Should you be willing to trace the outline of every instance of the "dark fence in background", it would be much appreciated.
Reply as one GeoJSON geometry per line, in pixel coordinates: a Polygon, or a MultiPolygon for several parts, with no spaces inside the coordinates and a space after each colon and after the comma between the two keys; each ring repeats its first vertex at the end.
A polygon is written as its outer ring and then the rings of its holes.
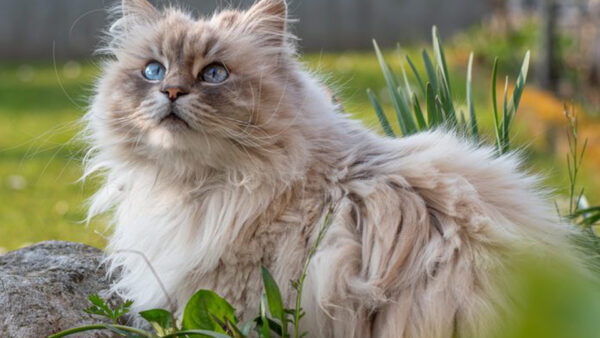
{"type": "MultiPolygon", "coordinates": [[[[384,46],[392,46],[396,43],[427,38],[433,24],[439,25],[442,34],[447,35],[476,23],[491,10],[491,0],[290,0],[290,16],[301,20],[293,25],[292,29],[301,39],[300,46],[307,51],[359,49],[371,48],[371,39],[375,38],[384,46]]],[[[57,59],[88,57],[97,45],[99,32],[106,26],[106,9],[116,2],[112,0],[0,0],[0,59],[51,59],[54,45],[57,59]]],[[[244,8],[252,4],[253,0],[179,0],[178,3],[200,15],[212,13],[216,8],[231,5],[244,8]]],[[[170,1],[152,1],[160,5],[170,1]]]]}

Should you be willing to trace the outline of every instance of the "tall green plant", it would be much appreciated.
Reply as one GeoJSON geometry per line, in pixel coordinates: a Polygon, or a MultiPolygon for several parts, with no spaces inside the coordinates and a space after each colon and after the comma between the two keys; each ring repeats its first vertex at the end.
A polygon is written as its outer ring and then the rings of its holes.
{"type": "MultiPolygon", "coordinates": [[[[473,92],[473,54],[470,55],[467,71],[466,89],[467,115],[462,111],[458,111],[455,105],[447,62],[443,46],[437,29],[434,25],[432,31],[433,59],[426,50],[422,50],[422,60],[427,75],[422,77],[412,59],[407,55],[406,62],[411,70],[421,92],[413,92],[406,75],[404,62],[400,62],[404,81],[400,81],[385,59],[376,41],[373,41],[376,55],[380,64],[402,136],[407,136],[418,132],[442,127],[454,129],[472,138],[478,142],[480,138],[480,129],[478,125],[473,92]]],[[[510,150],[510,127],[518,108],[526,82],[530,59],[530,54],[528,51],[523,61],[511,98],[508,97],[508,76],[505,81],[504,95],[501,115],[498,110],[496,84],[499,61],[495,60],[492,76],[492,83],[493,113],[496,138],[495,144],[499,154],[504,154],[510,150]]],[[[380,123],[385,134],[392,137],[397,137],[382,106],[373,91],[369,89],[367,93],[380,123]]]]}

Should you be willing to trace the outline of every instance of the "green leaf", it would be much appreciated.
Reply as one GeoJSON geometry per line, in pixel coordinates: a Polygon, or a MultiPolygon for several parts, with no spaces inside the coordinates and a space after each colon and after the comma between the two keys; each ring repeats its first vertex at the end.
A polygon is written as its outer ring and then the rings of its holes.
{"type": "Polygon", "coordinates": [[[367,93],[374,109],[377,117],[380,123],[385,134],[390,137],[396,137],[396,136],[391,127],[389,121],[386,116],[380,104],[371,89],[367,89],[367,93]]]}
{"type": "Polygon", "coordinates": [[[492,73],[492,102],[493,106],[494,122],[496,141],[496,145],[498,153],[501,153],[502,149],[501,134],[500,124],[497,105],[497,80],[498,64],[499,62],[497,56],[494,60],[494,63],[492,73]]]}
{"type": "Polygon", "coordinates": [[[423,60],[429,80],[429,82],[431,85],[434,92],[438,92],[437,76],[429,55],[426,50],[423,50],[422,53],[423,60]]]}
{"type": "Polygon", "coordinates": [[[429,128],[433,128],[441,124],[443,120],[435,102],[436,99],[433,87],[431,83],[427,83],[426,88],[426,107],[428,116],[428,120],[429,128]]]}
{"type": "Polygon", "coordinates": [[[424,115],[421,109],[419,101],[416,94],[413,94],[413,96],[412,100],[414,113],[420,130],[426,130],[428,127],[424,117],[424,115]]]}
{"type": "Polygon", "coordinates": [[[92,294],[88,296],[88,300],[93,304],[93,306],[89,308],[84,310],[86,312],[103,316],[107,317],[112,319],[112,310],[109,308],[104,299],[102,299],[99,295],[95,294],[92,294]]]}
{"type": "Polygon", "coordinates": [[[580,217],[582,217],[580,224],[590,226],[594,225],[600,221],[600,206],[592,207],[575,211],[570,217],[573,219],[580,217]]]}
{"type": "Polygon", "coordinates": [[[193,330],[197,329],[225,333],[225,329],[214,320],[213,316],[223,322],[228,320],[233,323],[237,323],[235,316],[235,310],[228,302],[213,292],[208,290],[200,290],[190,298],[185,308],[183,318],[182,325],[184,330],[193,330]]]}
{"type": "Polygon", "coordinates": [[[442,44],[441,39],[438,32],[437,26],[433,26],[432,31],[432,38],[433,42],[434,52],[438,66],[442,70],[442,75],[441,79],[446,84],[450,99],[452,97],[449,79],[449,74],[445,56],[442,44]]]}
{"type": "MultiPolygon", "coordinates": [[[[435,102],[436,110],[438,111],[440,118],[442,122],[446,122],[446,113],[444,109],[443,104],[438,94],[435,97],[435,102]]],[[[453,124],[452,127],[455,127],[456,125],[457,124],[453,124]]]]}
{"type": "Polygon", "coordinates": [[[280,320],[281,325],[283,329],[282,333],[282,337],[287,337],[287,322],[284,311],[284,307],[281,294],[278,286],[275,280],[267,269],[263,266],[262,268],[261,266],[263,282],[267,298],[269,309],[271,316],[280,320]]]}
{"type": "Polygon", "coordinates": [[[414,75],[418,82],[422,91],[423,96],[427,95],[426,94],[426,89],[422,80],[419,73],[416,68],[410,57],[407,54],[405,57],[408,63],[412,70],[414,75]]]}
{"type": "Polygon", "coordinates": [[[379,63],[384,75],[396,113],[402,134],[406,136],[417,132],[417,128],[411,112],[410,108],[398,91],[398,85],[395,74],[393,72],[386,62],[380,49],[375,40],[373,40],[375,50],[379,63]]]}
{"type": "Polygon", "coordinates": [[[133,302],[130,300],[125,301],[123,304],[117,307],[113,310],[106,301],[96,294],[92,294],[88,296],[88,299],[93,305],[83,310],[85,312],[91,314],[105,317],[111,319],[112,322],[116,324],[119,318],[128,313],[133,302]]]}
{"type": "Polygon", "coordinates": [[[521,69],[516,82],[512,97],[509,104],[509,112],[511,119],[515,115],[517,110],[526,84],[529,66],[530,60],[530,51],[528,51],[525,56],[522,64],[521,69]]]}
{"type": "Polygon", "coordinates": [[[530,59],[530,53],[529,50],[526,54],[522,64],[520,72],[517,79],[511,99],[508,101],[508,77],[506,78],[505,85],[504,99],[503,114],[503,118],[501,128],[501,149],[500,153],[503,154],[507,152],[510,148],[510,126],[514,117],[516,114],[526,83],[530,59]]]}
{"type": "Polygon", "coordinates": [[[106,316],[108,315],[101,309],[96,306],[92,306],[82,310],[85,312],[89,314],[101,316],[111,318],[110,316],[106,316]]]}
{"type": "MultiPolygon", "coordinates": [[[[266,318],[267,325],[271,332],[272,332],[279,336],[283,336],[282,332],[282,328],[280,324],[269,318],[266,318]]],[[[257,326],[262,328],[264,326],[263,323],[264,323],[262,318],[258,317],[257,319],[256,317],[256,322],[257,326]]]]}
{"type": "Polygon", "coordinates": [[[124,314],[129,313],[131,307],[133,303],[133,301],[131,300],[126,300],[121,306],[116,309],[115,308],[114,314],[117,318],[117,319],[124,315],[124,314]]]}
{"type": "Polygon", "coordinates": [[[467,86],[466,90],[467,92],[467,106],[469,110],[470,126],[469,134],[473,137],[475,141],[479,142],[479,136],[478,125],[475,110],[474,98],[472,86],[472,71],[474,54],[472,52],[469,57],[467,76],[467,86]]]}
{"type": "MultiPolygon", "coordinates": [[[[456,127],[458,122],[458,118],[457,118],[452,99],[449,89],[449,84],[444,80],[442,80],[440,85],[439,90],[440,95],[438,97],[440,100],[441,105],[443,114],[444,121],[448,122],[451,127],[456,127]]],[[[439,76],[442,77],[442,71],[437,72],[441,75],[439,76]]]]}
{"type": "Polygon", "coordinates": [[[166,334],[172,333],[175,331],[173,317],[171,313],[163,309],[152,309],[154,310],[143,311],[139,313],[141,317],[150,323],[155,330],[158,335],[162,336],[166,334]]]}
{"type": "Polygon", "coordinates": [[[264,294],[261,298],[259,309],[260,317],[260,325],[257,326],[258,330],[259,329],[258,333],[260,338],[270,338],[270,329],[268,323],[268,319],[266,315],[265,302],[266,304],[266,294],[264,294]]]}
{"type": "Polygon", "coordinates": [[[600,213],[597,213],[592,215],[585,219],[584,218],[585,224],[590,226],[595,224],[599,222],[600,220],[600,213]]]}
{"type": "Polygon", "coordinates": [[[94,305],[98,306],[100,308],[106,308],[106,305],[104,300],[97,294],[92,294],[88,296],[88,300],[94,305]]]}
{"type": "Polygon", "coordinates": [[[508,75],[505,79],[503,106],[503,117],[501,129],[502,134],[501,141],[501,154],[507,153],[510,147],[509,132],[509,119],[510,119],[507,100],[508,92],[508,75]]]}
{"type": "MultiPolygon", "coordinates": [[[[404,63],[400,62],[400,66],[403,79],[404,83],[405,100],[409,103],[411,99],[413,95],[413,93],[412,88],[408,80],[408,79],[404,65],[404,63]]],[[[401,89],[399,86],[398,90],[400,91],[401,89]]],[[[400,48],[398,45],[398,49],[400,50],[400,48]]]]}
{"type": "Polygon", "coordinates": [[[467,135],[467,125],[465,115],[463,111],[461,109],[458,115],[458,130],[461,134],[466,135],[467,135]]]}
{"type": "Polygon", "coordinates": [[[447,64],[441,40],[438,33],[437,27],[433,25],[432,32],[432,36],[434,52],[437,68],[435,73],[431,70],[433,77],[437,77],[439,81],[437,90],[439,94],[440,103],[443,108],[442,112],[443,112],[444,121],[448,123],[452,127],[456,127],[458,123],[458,118],[454,106],[447,64]]]}
{"type": "Polygon", "coordinates": [[[573,213],[573,216],[579,216],[591,213],[600,213],[600,206],[594,206],[596,207],[592,207],[584,209],[577,210],[577,211],[573,213]]]}

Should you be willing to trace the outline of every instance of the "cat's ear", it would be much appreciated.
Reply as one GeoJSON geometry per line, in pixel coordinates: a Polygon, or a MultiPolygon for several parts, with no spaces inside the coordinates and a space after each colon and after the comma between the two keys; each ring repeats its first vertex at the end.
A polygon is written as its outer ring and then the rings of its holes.
{"type": "Polygon", "coordinates": [[[287,5],[285,0],[260,0],[251,7],[245,14],[244,20],[248,28],[256,34],[260,34],[265,39],[264,41],[268,43],[281,45],[285,41],[287,25],[287,5]]]}
{"type": "Polygon", "coordinates": [[[100,49],[101,52],[115,53],[114,51],[125,47],[124,42],[131,31],[140,25],[145,25],[153,23],[160,19],[161,12],[146,0],[121,0],[120,6],[115,6],[111,13],[109,20],[113,22],[108,29],[105,47],[100,49]]]}
{"type": "Polygon", "coordinates": [[[134,18],[137,20],[150,21],[156,19],[160,14],[158,10],[149,2],[146,0],[122,0],[121,9],[123,17],[127,17],[134,18]]]}

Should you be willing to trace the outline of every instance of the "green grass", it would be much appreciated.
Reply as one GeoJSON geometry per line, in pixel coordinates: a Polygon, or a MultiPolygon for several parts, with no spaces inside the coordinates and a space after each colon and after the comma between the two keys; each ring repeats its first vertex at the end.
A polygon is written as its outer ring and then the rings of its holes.
{"type": "MultiPolygon", "coordinates": [[[[85,201],[97,188],[93,179],[84,184],[77,182],[82,172],[81,161],[83,146],[73,139],[80,127],[77,122],[84,112],[98,68],[93,62],[82,62],[79,73],[73,65],[58,64],[55,71],[52,62],[24,66],[20,64],[0,64],[0,202],[0,251],[14,249],[35,242],[54,239],[78,241],[102,247],[105,242],[103,220],[96,220],[88,227],[83,222],[85,215],[85,201]]],[[[393,110],[375,53],[368,52],[308,54],[302,57],[307,66],[323,75],[324,82],[338,93],[347,112],[364,122],[369,127],[380,130],[380,126],[366,92],[366,88],[371,88],[389,115],[393,110]]],[[[473,83],[484,84],[473,88],[477,110],[483,118],[480,122],[484,136],[494,143],[492,114],[485,113],[491,106],[489,95],[491,73],[487,64],[478,67],[476,62],[473,71],[473,83]]],[[[562,189],[568,186],[568,177],[562,156],[557,158],[541,149],[530,148],[533,168],[547,175],[550,186],[562,189]]],[[[447,57],[452,77],[453,95],[458,108],[467,111],[465,89],[466,63],[449,48],[447,57]]],[[[517,113],[514,134],[516,146],[532,144],[532,136],[527,134],[517,113]]],[[[389,50],[383,54],[392,68],[399,74],[401,54],[389,50]]],[[[405,50],[413,60],[419,60],[421,46],[413,46],[405,50]]],[[[586,185],[592,175],[583,172],[582,183],[586,185]]],[[[591,190],[586,191],[592,203],[597,202],[591,190]]],[[[499,78],[507,74],[501,64],[499,78]]],[[[419,72],[424,73],[425,69],[417,64],[419,72]]]]}
{"type": "Polygon", "coordinates": [[[71,78],[65,76],[63,65],[59,65],[57,74],[50,63],[29,66],[0,64],[0,202],[0,248],[13,249],[34,242],[53,239],[72,240],[102,246],[105,240],[94,231],[101,228],[96,223],[87,228],[82,222],[85,216],[84,200],[95,190],[93,184],[81,184],[76,182],[81,174],[80,159],[82,155],[82,146],[72,140],[78,129],[77,121],[83,113],[87,94],[96,74],[95,67],[90,64],[84,64],[78,77],[74,69],[66,72],[71,78]]]}

